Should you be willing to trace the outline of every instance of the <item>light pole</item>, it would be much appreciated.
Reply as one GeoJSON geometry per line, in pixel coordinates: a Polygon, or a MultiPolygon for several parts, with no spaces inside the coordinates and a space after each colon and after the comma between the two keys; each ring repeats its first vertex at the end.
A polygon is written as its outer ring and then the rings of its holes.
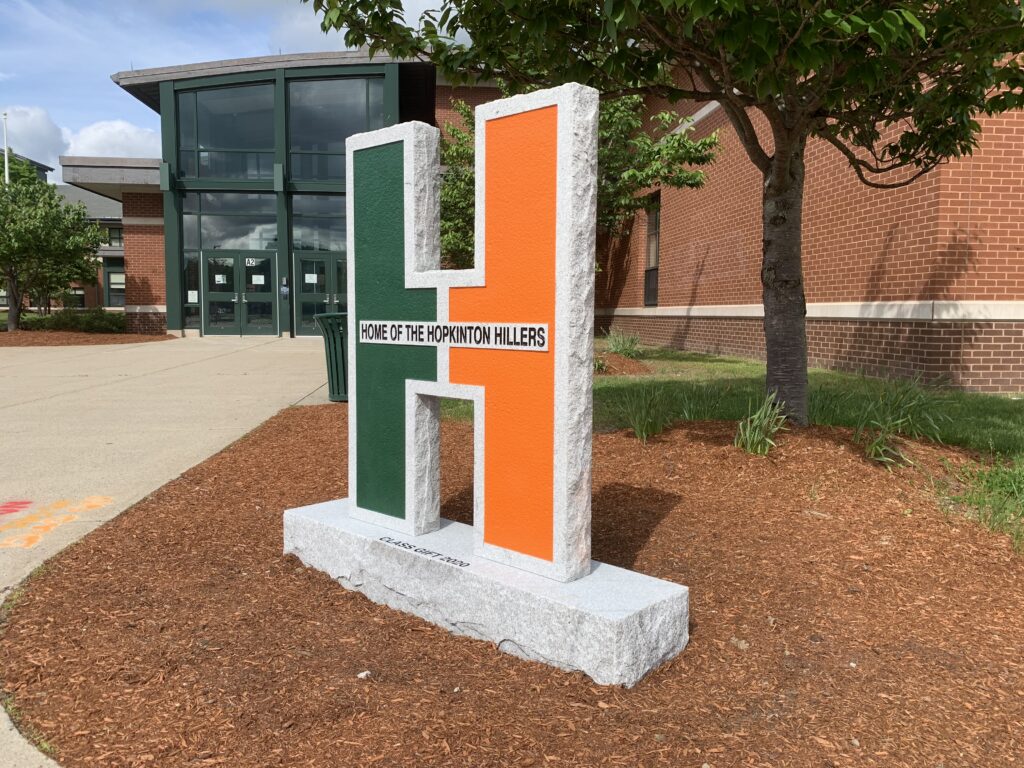
{"type": "Polygon", "coordinates": [[[2,114],[3,124],[3,130],[4,140],[3,144],[4,148],[4,181],[5,185],[10,183],[8,148],[7,125],[8,116],[6,111],[2,114]]]}

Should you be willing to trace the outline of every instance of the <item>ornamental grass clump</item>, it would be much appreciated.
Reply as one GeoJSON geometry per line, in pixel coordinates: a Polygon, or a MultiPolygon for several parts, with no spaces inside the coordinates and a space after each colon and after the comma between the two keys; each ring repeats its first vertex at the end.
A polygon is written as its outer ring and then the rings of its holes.
{"type": "Polygon", "coordinates": [[[940,412],[941,402],[931,391],[922,386],[918,377],[911,380],[892,382],[862,413],[855,429],[854,441],[862,446],[867,457],[890,468],[895,465],[912,463],[902,449],[899,438],[926,439],[938,443],[940,430],[938,423],[943,417],[940,412]]]}
{"type": "Polygon", "coordinates": [[[629,359],[637,359],[641,356],[641,352],[639,348],[640,340],[639,336],[634,334],[626,334],[612,327],[607,334],[607,342],[609,351],[629,359]]]}
{"type": "Polygon", "coordinates": [[[776,398],[774,393],[770,393],[756,410],[747,417],[739,422],[736,436],[734,440],[734,445],[751,454],[765,456],[776,444],[773,438],[781,430],[785,429],[786,417],[783,412],[783,406],[776,398]]]}
{"type": "Polygon", "coordinates": [[[659,385],[646,385],[638,388],[630,388],[623,392],[615,407],[619,415],[641,442],[646,444],[648,438],[661,433],[673,419],[672,403],[664,387],[659,385]]]}

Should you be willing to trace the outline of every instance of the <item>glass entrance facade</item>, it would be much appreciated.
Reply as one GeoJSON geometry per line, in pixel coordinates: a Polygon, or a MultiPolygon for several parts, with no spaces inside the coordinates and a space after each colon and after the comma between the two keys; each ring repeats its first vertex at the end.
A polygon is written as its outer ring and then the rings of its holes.
{"type": "Polygon", "coordinates": [[[315,334],[314,314],[345,310],[345,139],[351,135],[396,123],[398,112],[397,66],[309,67],[160,83],[162,121],[168,328],[196,328],[204,334],[315,334]]]}

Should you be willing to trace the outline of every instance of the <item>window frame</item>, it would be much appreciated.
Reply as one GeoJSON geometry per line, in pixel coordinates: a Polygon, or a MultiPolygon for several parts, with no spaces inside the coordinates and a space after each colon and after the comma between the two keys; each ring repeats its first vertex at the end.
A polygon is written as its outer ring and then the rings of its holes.
{"type": "Polygon", "coordinates": [[[655,193],[651,197],[646,209],[647,224],[644,241],[645,247],[644,292],[644,307],[658,307],[658,286],[660,262],[660,236],[661,206],[660,193],[655,193]]]}

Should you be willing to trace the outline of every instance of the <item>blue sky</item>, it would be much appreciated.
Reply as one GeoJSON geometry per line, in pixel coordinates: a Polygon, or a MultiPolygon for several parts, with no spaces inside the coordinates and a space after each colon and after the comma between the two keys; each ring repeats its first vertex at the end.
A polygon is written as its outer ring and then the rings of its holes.
{"type": "Polygon", "coordinates": [[[12,150],[56,167],[59,154],[127,156],[159,156],[159,116],[115,85],[109,76],[117,71],[268,54],[337,50],[344,48],[340,34],[323,35],[311,6],[295,0],[133,0],[1,0],[0,5],[0,110],[9,112],[9,140],[12,150]]]}

